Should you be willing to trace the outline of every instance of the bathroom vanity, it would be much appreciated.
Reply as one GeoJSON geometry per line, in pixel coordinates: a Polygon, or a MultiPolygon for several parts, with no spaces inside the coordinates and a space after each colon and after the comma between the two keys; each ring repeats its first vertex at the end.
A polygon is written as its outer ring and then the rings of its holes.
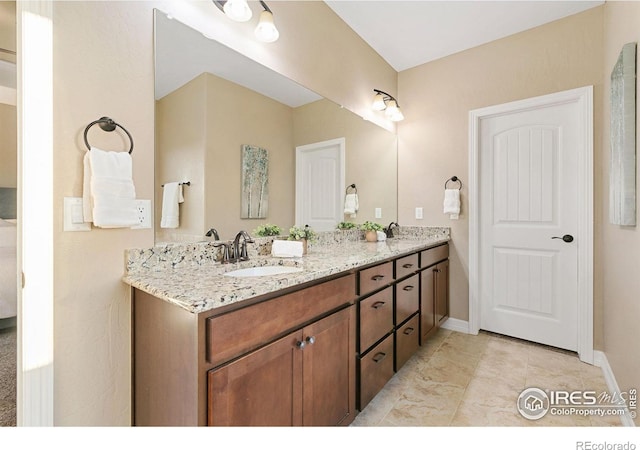
{"type": "Polygon", "coordinates": [[[334,246],[313,248],[304,258],[280,259],[258,256],[240,264],[217,265],[202,256],[187,257],[156,250],[137,257],[142,263],[128,271],[123,280],[132,286],[133,348],[133,424],[153,426],[306,425],[319,426],[348,425],[395,373],[448,316],[448,234],[407,239],[395,238],[383,243],[347,242],[334,246]],[[242,267],[295,266],[301,271],[263,276],[229,276],[230,272],[242,267]],[[157,265],[148,261],[155,259],[166,263],[157,265]]]}

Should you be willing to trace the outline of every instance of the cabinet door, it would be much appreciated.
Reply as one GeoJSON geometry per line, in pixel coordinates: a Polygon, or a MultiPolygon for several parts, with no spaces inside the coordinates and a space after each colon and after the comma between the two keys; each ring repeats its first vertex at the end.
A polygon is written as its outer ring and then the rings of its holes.
{"type": "Polygon", "coordinates": [[[435,273],[436,277],[435,286],[436,287],[435,292],[436,297],[435,302],[436,319],[438,324],[444,321],[449,315],[449,261],[447,260],[437,264],[435,273]]]}
{"type": "Polygon", "coordinates": [[[209,371],[208,376],[208,426],[282,426],[301,425],[302,409],[302,352],[298,345],[302,340],[302,332],[299,331],[286,336],[223,367],[209,371]]]}
{"type": "Polygon", "coordinates": [[[330,426],[350,423],[355,415],[355,346],[354,335],[355,307],[350,307],[303,328],[303,335],[305,346],[302,352],[303,358],[303,402],[302,421],[304,426],[330,426]]]}
{"type": "Polygon", "coordinates": [[[421,272],[421,279],[420,322],[420,329],[421,343],[423,346],[428,335],[435,330],[436,323],[435,306],[435,300],[436,288],[435,286],[436,266],[433,266],[426,269],[421,272]]]}

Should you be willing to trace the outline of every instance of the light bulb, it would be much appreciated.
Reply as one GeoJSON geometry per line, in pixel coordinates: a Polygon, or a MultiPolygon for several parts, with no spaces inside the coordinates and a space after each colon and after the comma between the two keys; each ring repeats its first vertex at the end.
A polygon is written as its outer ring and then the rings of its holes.
{"type": "Polygon", "coordinates": [[[385,109],[386,108],[386,104],[385,104],[383,95],[379,93],[377,93],[374,98],[372,105],[372,109],[379,111],[381,111],[385,109]]]}
{"type": "Polygon", "coordinates": [[[279,37],[279,33],[277,29],[274,24],[273,18],[273,14],[270,12],[265,10],[261,12],[259,22],[254,31],[255,36],[259,41],[270,43],[276,41],[279,37]]]}
{"type": "Polygon", "coordinates": [[[245,22],[251,19],[252,15],[252,11],[248,5],[246,0],[229,0],[224,4],[223,9],[226,15],[231,19],[235,21],[241,22],[245,22]]]}
{"type": "Polygon", "coordinates": [[[399,121],[404,119],[404,117],[397,104],[395,100],[390,100],[385,111],[385,114],[387,118],[393,121],[399,121]]]}

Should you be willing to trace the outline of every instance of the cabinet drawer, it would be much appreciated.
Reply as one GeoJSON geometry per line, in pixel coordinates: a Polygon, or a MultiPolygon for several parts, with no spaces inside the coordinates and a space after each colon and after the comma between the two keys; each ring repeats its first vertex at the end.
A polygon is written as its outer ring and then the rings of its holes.
{"type": "Polygon", "coordinates": [[[393,319],[393,288],[391,286],[359,302],[360,334],[360,343],[359,350],[362,354],[372,345],[393,329],[394,324],[393,319]]]}
{"type": "Polygon", "coordinates": [[[419,315],[417,313],[403,325],[396,330],[396,363],[395,370],[398,371],[411,357],[419,348],[419,315]]]}
{"type": "Polygon", "coordinates": [[[394,342],[394,337],[392,333],[389,336],[360,359],[360,392],[359,409],[361,412],[364,408],[384,386],[394,373],[393,366],[394,356],[393,352],[394,342]]]}
{"type": "Polygon", "coordinates": [[[218,316],[205,319],[207,345],[206,349],[207,361],[215,365],[225,362],[259,347],[281,336],[299,326],[322,316],[342,306],[353,303],[355,298],[355,273],[259,303],[218,316]]]}
{"type": "Polygon", "coordinates": [[[400,279],[416,271],[419,267],[419,255],[420,254],[417,253],[401,258],[400,258],[395,261],[395,278],[400,279]]]}
{"type": "Polygon", "coordinates": [[[419,275],[417,274],[403,281],[397,283],[395,287],[396,291],[396,295],[395,324],[400,324],[419,310],[419,301],[420,294],[419,275]]]}
{"type": "Polygon", "coordinates": [[[449,248],[448,243],[440,246],[425,250],[421,252],[420,267],[424,268],[434,264],[438,262],[448,258],[449,254],[449,248]]]}
{"type": "Polygon", "coordinates": [[[393,274],[393,262],[390,262],[377,265],[368,269],[361,270],[359,273],[359,295],[363,295],[372,292],[389,284],[394,281],[393,274]]]}

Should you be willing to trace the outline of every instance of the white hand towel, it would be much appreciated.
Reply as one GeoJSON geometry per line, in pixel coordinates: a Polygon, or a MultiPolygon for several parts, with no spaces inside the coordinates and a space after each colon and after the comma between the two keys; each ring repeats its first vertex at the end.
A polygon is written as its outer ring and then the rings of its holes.
{"type": "Polygon", "coordinates": [[[271,254],[275,257],[303,257],[303,243],[299,241],[278,240],[274,240],[272,244],[272,250],[271,254]]]}
{"type": "Polygon", "coordinates": [[[356,194],[347,194],[345,198],[345,201],[344,214],[354,214],[358,211],[359,207],[358,195],[356,194]]]}
{"type": "Polygon", "coordinates": [[[445,214],[460,214],[460,189],[445,189],[445,193],[443,205],[445,214]]]}
{"type": "Polygon", "coordinates": [[[184,200],[182,189],[182,185],[178,182],[169,182],[164,185],[163,192],[162,214],[161,223],[161,228],[179,228],[179,204],[185,201],[184,200]]]}
{"type": "Polygon", "coordinates": [[[127,152],[118,152],[104,151],[94,147],[84,155],[83,204],[84,222],[92,222],[96,227],[109,228],[131,227],[137,224],[137,214],[135,202],[136,196],[132,176],[132,162],[131,155],[127,152]]]}

